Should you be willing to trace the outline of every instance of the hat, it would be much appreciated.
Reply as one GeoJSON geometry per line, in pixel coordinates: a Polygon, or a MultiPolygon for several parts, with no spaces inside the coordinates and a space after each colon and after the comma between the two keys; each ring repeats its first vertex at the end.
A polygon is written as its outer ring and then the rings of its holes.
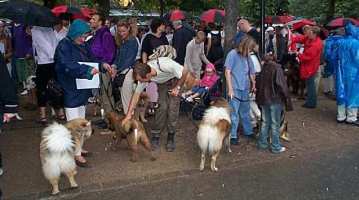
{"type": "Polygon", "coordinates": [[[206,69],[210,69],[211,70],[216,71],[215,66],[211,63],[210,63],[206,65],[206,69]]]}
{"type": "Polygon", "coordinates": [[[90,26],[84,21],[79,19],[75,19],[71,25],[70,25],[67,36],[73,40],[82,35],[91,31],[90,28],[90,26]]]}

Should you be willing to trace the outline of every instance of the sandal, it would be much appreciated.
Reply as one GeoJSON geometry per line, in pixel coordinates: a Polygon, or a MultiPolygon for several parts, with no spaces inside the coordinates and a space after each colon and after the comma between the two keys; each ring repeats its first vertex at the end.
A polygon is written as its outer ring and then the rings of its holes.
{"type": "Polygon", "coordinates": [[[60,115],[59,116],[58,114],[57,119],[61,121],[65,121],[66,119],[65,115],[63,114],[60,115]]]}
{"type": "Polygon", "coordinates": [[[46,117],[44,117],[39,119],[38,118],[37,123],[43,124],[41,125],[46,125],[48,122],[46,117]]]}
{"type": "Polygon", "coordinates": [[[81,152],[81,156],[86,157],[92,157],[93,155],[93,153],[91,152],[86,151],[88,152],[81,152]]]}
{"type": "Polygon", "coordinates": [[[89,167],[87,160],[86,162],[80,162],[80,161],[75,159],[75,162],[78,167],[86,168],[90,168],[89,167]]]}

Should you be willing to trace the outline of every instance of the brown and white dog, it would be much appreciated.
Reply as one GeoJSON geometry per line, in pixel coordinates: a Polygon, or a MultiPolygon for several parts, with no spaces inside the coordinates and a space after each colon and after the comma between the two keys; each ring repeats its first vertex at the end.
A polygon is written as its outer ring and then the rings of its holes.
{"type": "Polygon", "coordinates": [[[84,139],[90,137],[92,133],[91,123],[84,119],[75,119],[68,122],[65,126],[57,123],[56,122],[45,128],[42,132],[42,139],[40,145],[40,157],[42,165],[42,168],[45,178],[48,179],[52,186],[52,194],[54,195],[59,193],[58,183],[62,173],[68,177],[72,189],[78,187],[74,177],[77,174],[75,161],[74,157],[75,153],[75,149],[80,147],[84,139]]]}
{"type": "Polygon", "coordinates": [[[210,107],[205,111],[204,116],[199,126],[199,129],[197,135],[198,144],[201,150],[201,159],[200,168],[201,172],[204,168],[205,162],[205,156],[208,150],[209,156],[211,156],[211,171],[218,171],[218,168],[216,166],[216,161],[221,149],[224,141],[227,147],[229,152],[231,152],[230,145],[230,133],[229,135],[231,125],[230,112],[230,108],[227,101],[223,97],[212,102],[210,107]]]}
{"type": "Polygon", "coordinates": [[[112,138],[116,141],[114,145],[121,143],[122,139],[126,139],[130,149],[132,150],[132,154],[131,161],[135,163],[138,159],[138,153],[139,149],[138,144],[141,143],[146,150],[151,154],[151,160],[153,161],[157,159],[154,156],[152,151],[150,142],[145,129],[142,123],[136,119],[132,119],[122,126],[122,121],[124,118],[124,116],[120,116],[116,113],[114,112],[110,112],[106,114],[106,117],[109,123],[109,129],[113,131],[115,131],[115,136],[112,138]]]}

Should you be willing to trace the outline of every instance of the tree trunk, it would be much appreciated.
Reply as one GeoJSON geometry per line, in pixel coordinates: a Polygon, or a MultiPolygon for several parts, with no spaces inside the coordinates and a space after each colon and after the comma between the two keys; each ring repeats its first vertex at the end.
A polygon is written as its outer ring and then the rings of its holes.
{"type": "Polygon", "coordinates": [[[336,0],[329,0],[328,7],[327,17],[326,20],[329,21],[333,19],[335,15],[335,10],[336,0]]]}
{"type": "Polygon", "coordinates": [[[225,41],[224,50],[225,48],[225,55],[233,46],[233,40],[236,34],[237,30],[237,16],[239,16],[239,10],[238,5],[239,1],[237,0],[225,0],[225,9],[226,15],[224,23],[225,41]]]}
{"type": "Polygon", "coordinates": [[[52,9],[56,4],[56,0],[43,0],[43,4],[44,6],[49,8],[52,9]]]}
{"type": "Polygon", "coordinates": [[[109,16],[110,8],[110,0],[98,0],[96,1],[98,5],[97,11],[98,10],[100,14],[105,15],[103,16],[107,17],[109,16]]]}
{"type": "Polygon", "coordinates": [[[163,17],[164,13],[164,0],[159,0],[160,8],[160,16],[163,17]]]}

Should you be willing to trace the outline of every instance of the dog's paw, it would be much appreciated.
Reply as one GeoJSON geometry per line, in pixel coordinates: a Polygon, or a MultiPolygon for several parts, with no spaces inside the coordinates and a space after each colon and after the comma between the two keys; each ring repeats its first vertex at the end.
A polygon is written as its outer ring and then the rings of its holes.
{"type": "Polygon", "coordinates": [[[58,190],[53,190],[51,194],[53,196],[57,195],[61,192],[58,190]]]}
{"type": "Polygon", "coordinates": [[[70,185],[71,189],[75,189],[79,187],[77,183],[72,184],[71,187],[70,185]]]}
{"type": "Polygon", "coordinates": [[[201,172],[204,170],[204,166],[200,166],[200,168],[199,168],[201,172]]]}
{"type": "Polygon", "coordinates": [[[210,169],[214,172],[217,172],[218,170],[218,168],[217,167],[213,167],[210,169]]]}
{"type": "Polygon", "coordinates": [[[228,148],[228,153],[232,153],[232,152],[231,148],[228,148]]]}

